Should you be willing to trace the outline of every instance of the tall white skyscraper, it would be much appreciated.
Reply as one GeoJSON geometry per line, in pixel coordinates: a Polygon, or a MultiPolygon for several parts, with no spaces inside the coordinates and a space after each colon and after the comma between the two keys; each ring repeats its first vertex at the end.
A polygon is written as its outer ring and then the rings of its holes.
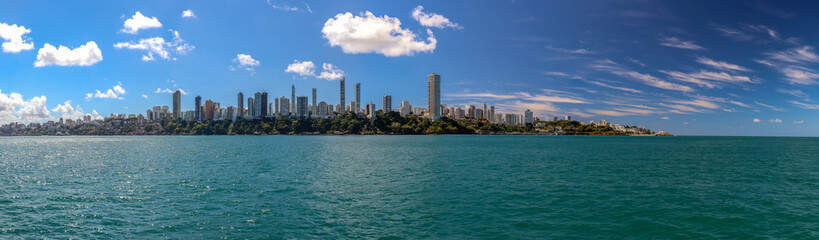
{"type": "Polygon", "coordinates": [[[428,102],[429,106],[428,111],[428,115],[432,120],[436,120],[440,118],[441,113],[440,108],[440,95],[441,97],[440,88],[441,76],[432,72],[428,77],[428,102]]]}

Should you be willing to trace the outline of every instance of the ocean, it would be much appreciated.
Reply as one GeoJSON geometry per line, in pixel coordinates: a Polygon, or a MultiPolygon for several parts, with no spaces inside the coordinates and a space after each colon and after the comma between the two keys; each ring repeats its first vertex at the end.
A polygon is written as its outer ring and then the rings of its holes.
{"type": "Polygon", "coordinates": [[[0,137],[0,238],[50,238],[315,239],[559,239],[730,238],[739,239],[760,238],[819,239],[819,138],[739,137],[610,137],[588,136],[440,136],[127,136],[105,137],[0,137]]]}

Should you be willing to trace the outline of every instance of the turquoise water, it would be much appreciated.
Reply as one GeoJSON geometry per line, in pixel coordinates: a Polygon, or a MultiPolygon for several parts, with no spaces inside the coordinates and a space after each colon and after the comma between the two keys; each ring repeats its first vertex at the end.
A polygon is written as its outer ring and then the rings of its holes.
{"type": "Polygon", "coordinates": [[[766,238],[819,239],[819,138],[689,137],[423,136],[160,136],[150,137],[0,137],[0,238],[267,238],[302,239],[306,238],[461,239],[507,238],[519,239],[612,238],[766,238]]]}

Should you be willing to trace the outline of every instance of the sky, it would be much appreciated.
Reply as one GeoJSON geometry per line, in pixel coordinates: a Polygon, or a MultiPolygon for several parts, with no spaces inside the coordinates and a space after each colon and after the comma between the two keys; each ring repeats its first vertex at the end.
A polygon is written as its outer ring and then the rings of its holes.
{"type": "Polygon", "coordinates": [[[421,107],[427,106],[427,75],[433,72],[442,75],[442,102],[452,106],[494,104],[498,112],[521,113],[529,108],[537,117],[566,116],[582,121],[601,120],[690,135],[819,136],[819,102],[813,99],[819,82],[818,33],[812,23],[819,21],[819,1],[530,1],[524,0],[468,1],[92,1],[0,1],[0,124],[38,122],[86,115],[107,116],[112,113],[144,114],[151,106],[170,106],[173,90],[182,89],[182,110],[192,110],[195,95],[233,107],[238,91],[248,96],[261,91],[290,98],[290,86],[295,84],[297,95],[311,96],[311,88],[318,88],[318,101],[339,104],[338,78],[346,76],[348,101],[353,99],[353,85],[361,82],[361,98],[380,107],[383,94],[392,95],[394,109],[404,100],[421,107]]]}

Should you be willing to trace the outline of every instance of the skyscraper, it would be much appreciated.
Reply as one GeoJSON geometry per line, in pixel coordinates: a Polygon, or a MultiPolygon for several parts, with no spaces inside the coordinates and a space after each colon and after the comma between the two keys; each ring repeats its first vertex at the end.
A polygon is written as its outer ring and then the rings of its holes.
{"type": "Polygon", "coordinates": [[[339,108],[336,110],[340,113],[338,114],[343,114],[345,109],[345,77],[342,77],[340,81],[340,108],[339,108]]]}
{"type": "Polygon", "coordinates": [[[280,99],[278,98],[274,98],[274,114],[278,116],[279,114],[280,116],[280,101],[279,103],[280,99]]]}
{"type": "Polygon", "coordinates": [[[195,99],[195,119],[196,121],[200,121],[202,119],[201,116],[201,98],[200,96],[196,96],[195,99]]]}
{"type": "Polygon", "coordinates": [[[382,109],[385,114],[392,111],[392,106],[391,99],[392,99],[390,95],[384,95],[383,98],[382,105],[382,109]]]}
{"type": "Polygon", "coordinates": [[[533,112],[528,109],[527,109],[524,114],[524,123],[533,123],[534,119],[533,118],[533,112]]]}
{"type": "Polygon", "coordinates": [[[291,98],[292,96],[291,103],[291,107],[290,111],[293,112],[297,112],[295,111],[296,105],[296,100],[295,89],[295,85],[291,85],[291,98]]]}
{"type": "Polygon", "coordinates": [[[280,105],[280,114],[284,116],[289,116],[291,112],[290,111],[291,107],[290,104],[290,100],[284,96],[282,96],[279,101],[280,105]]]}
{"type": "Polygon", "coordinates": [[[256,118],[260,118],[262,113],[262,109],[264,106],[265,105],[261,105],[261,101],[262,95],[260,92],[256,92],[254,96],[254,112],[253,117],[256,118]]]}
{"type": "Polygon", "coordinates": [[[360,112],[360,102],[361,104],[360,97],[360,83],[357,83],[355,86],[355,103],[353,111],[354,112],[357,114],[361,113],[360,112]]]}
{"type": "Polygon", "coordinates": [[[299,96],[297,100],[296,116],[299,117],[307,117],[308,115],[308,97],[306,96],[299,96]]]}
{"type": "Polygon", "coordinates": [[[207,100],[205,103],[205,119],[208,120],[213,120],[214,118],[214,110],[213,105],[214,107],[214,102],[210,100],[207,100]]]}
{"type": "Polygon", "coordinates": [[[176,90],[173,94],[173,118],[174,120],[178,120],[182,118],[181,109],[181,90],[176,90]]]}
{"type": "Polygon", "coordinates": [[[316,88],[312,88],[312,105],[311,112],[313,116],[317,115],[317,90],[316,88]]]}
{"type": "Polygon", "coordinates": [[[268,117],[268,93],[266,92],[262,92],[261,95],[260,99],[258,99],[260,108],[260,114],[259,114],[261,118],[265,118],[268,117]]]}
{"type": "Polygon", "coordinates": [[[316,114],[320,117],[324,117],[327,116],[328,110],[328,106],[326,102],[324,101],[320,101],[322,102],[319,102],[317,108],[318,110],[318,114],[316,114]]]}
{"type": "Polygon", "coordinates": [[[428,113],[429,117],[433,120],[437,120],[440,116],[441,111],[440,110],[440,88],[441,76],[432,72],[428,77],[428,105],[429,103],[428,113]]]}
{"type": "Polygon", "coordinates": [[[249,97],[247,101],[248,110],[247,108],[248,113],[248,117],[253,118],[255,118],[256,114],[255,109],[255,100],[253,97],[249,97]]]}
{"type": "Polygon", "coordinates": [[[487,115],[488,115],[486,102],[484,102],[483,105],[483,109],[481,117],[483,119],[488,119],[487,115]]]}
{"type": "Polygon", "coordinates": [[[237,119],[241,119],[243,116],[244,105],[243,101],[244,101],[243,93],[239,91],[238,95],[237,110],[236,109],[237,113],[236,112],[237,119]]]}

